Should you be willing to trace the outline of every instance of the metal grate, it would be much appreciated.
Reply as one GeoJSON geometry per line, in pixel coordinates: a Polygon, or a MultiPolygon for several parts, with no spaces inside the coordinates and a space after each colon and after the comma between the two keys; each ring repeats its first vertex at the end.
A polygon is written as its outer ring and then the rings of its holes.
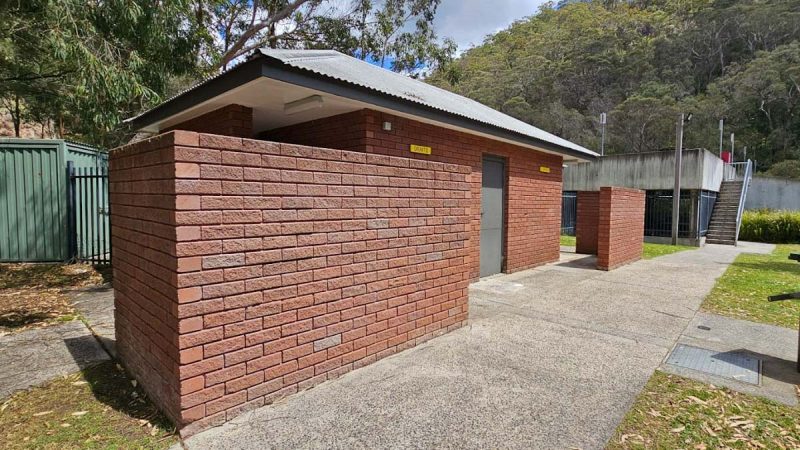
{"type": "Polygon", "coordinates": [[[712,375],[731,379],[751,384],[758,385],[760,376],[761,360],[742,352],[720,352],[686,345],[678,344],[670,355],[666,362],[672,365],[694,370],[712,375]]]}
{"type": "Polygon", "coordinates": [[[562,194],[562,209],[561,232],[562,235],[567,235],[574,236],[577,216],[577,191],[564,191],[562,194]]]}

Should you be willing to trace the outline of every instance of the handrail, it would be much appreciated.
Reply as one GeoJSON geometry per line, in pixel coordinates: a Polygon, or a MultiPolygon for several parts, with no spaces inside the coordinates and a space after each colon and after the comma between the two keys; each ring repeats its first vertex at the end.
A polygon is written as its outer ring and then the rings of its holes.
{"type": "Polygon", "coordinates": [[[741,225],[745,202],[748,190],[752,177],[752,169],[753,165],[751,160],[747,160],[744,173],[742,189],[741,189],[736,222],[736,233],[734,243],[734,245],[738,245],[738,238],[741,225]]]}

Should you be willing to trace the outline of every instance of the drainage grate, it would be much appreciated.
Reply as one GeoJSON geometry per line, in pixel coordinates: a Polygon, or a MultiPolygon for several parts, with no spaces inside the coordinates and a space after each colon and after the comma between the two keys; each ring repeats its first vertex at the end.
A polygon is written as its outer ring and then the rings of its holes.
{"type": "Polygon", "coordinates": [[[690,369],[713,375],[731,379],[751,384],[758,385],[761,365],[761,360],[741,352],[719,352],[701,348],[678,344],[667,360],[667,364],[690,369]]]}

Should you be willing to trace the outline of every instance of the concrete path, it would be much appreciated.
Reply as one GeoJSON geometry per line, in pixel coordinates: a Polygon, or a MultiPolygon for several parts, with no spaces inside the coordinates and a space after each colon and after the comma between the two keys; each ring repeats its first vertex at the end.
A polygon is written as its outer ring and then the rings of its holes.
{"type": "Polygon", "coordinates": [[[59,376],[70,374],[102,361],[109,359],[108,355],[84,324],[78,320],[40,329],[35,329],[0,337],[0,400],[18,391],[41,384],[59,376]]]}
{"type": "Polygon", "coordinates": [[[662,365],[662,370],[717,385],[725,386],[737,391],[765,397],[795,407],[798,403],[796,387],[800,382],[800,375],[797,371],[797,354],[798,334],[797,330],[729,318],[709,313],[699,312],[689,324],[680,339],[678,343],[720,352],[741,352],[755,357],[761,360],[762,377],[760,385],[754,385],[667,364],[662,365]]]}
{"type": "Polygon", "coordinates": [[[100,341],[103,346],[111,355],[116,356],[115,347],[114,308],[114,298],[113,289],[110,284],[104,285],[73,291],[71,300],[74,306],[85,320],[91,330],[100,341]]]}
{"type": "Polygon", "coordinates": [[[564,254],[563,262],[528,271],[485,279],[470,286],[471,325],[274,404],[246,413],[229,423],[190,438],[185,444],[190,448],[566,448],[602,449],[636,396],[686,328],[716,279],[742,250],[769,252],[773,246],[746,246],[734,247],[710,245],[703,248],[640,262],[609,272],[596,272],[594,258],[564,254]]]}
{"type": "Polygon", "coordinates": [[[62,324],[0,336],[0,399],[5,398],[17,391],[45,383],[53,378],[73,373],[100,362],[110,359],[109,353],[114,351],[113,289],[107,285],[77,290],[70,293],[73,304],[89,325],[77,320],[62,324]]]}

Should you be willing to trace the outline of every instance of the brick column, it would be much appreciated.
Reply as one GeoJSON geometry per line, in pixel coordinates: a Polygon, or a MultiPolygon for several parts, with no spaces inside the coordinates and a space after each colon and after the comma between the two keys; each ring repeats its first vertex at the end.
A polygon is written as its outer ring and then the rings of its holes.
{"type": "Polygon", "coordinates": [[[121,360],[153,399],[173,418],[184,435],[224,422],[238,414],[365,365],[463,325],[467,320],[468,238],[470,187],[468,166],[178,131],[114,150],[109,160],[118,348],[121,360]]]}
{"type": "Polygon", "coordinates": [[[599,208],[597,258],[598,268],[602,270],[611,270],[642,258],[643,249],[645,192],[641,190],[615,187],[602,187],[599,193],[599,208]]]}
{"type": "Polygon", "coordinates": [[[599,192],[595,191],[578,191],[577,196],[576,227],[576,253],[587,254],[596,254],[597,250],[599,207],[599,192]]]}

